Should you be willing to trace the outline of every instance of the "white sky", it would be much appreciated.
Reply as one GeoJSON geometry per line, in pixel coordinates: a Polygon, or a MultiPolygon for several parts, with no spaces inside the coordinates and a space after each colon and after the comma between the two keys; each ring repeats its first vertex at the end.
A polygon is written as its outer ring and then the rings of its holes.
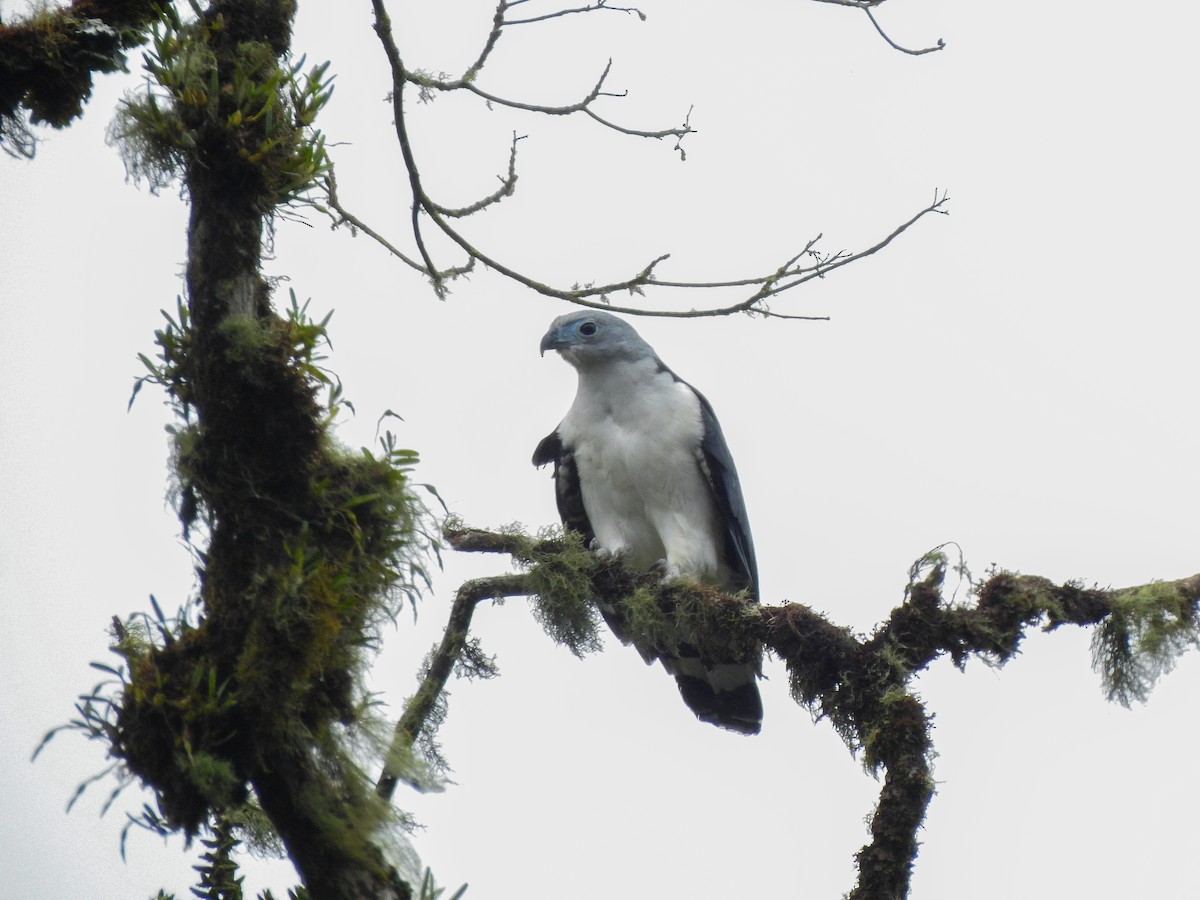
{"type": "MultiPolygon", "coordinates": [[[[779,312],[833,315],[832,323],[649,320],[638,324],[662,357],[713,401],[741,470],[767,602],[802,601],[866,632],[900,600],[909,562],[940,542],[957,540],[977,575],[991,565],[1114,587],[1195,574],[1200,441],[1195,399],[1200,306],[1192,272],[1197,230],[1196,5],[889,2],[878,16],[895,40],[913,47],[946,38],[947,50],[915,59],[889,50],[859,13],[801,0],[731,4],[647,2],[648,23],[620,15],[580,16],[506,36],[481,83],[501,93],[553,103],[576,100],[612,55],[611,88],[631,91],[604,111],[638,128],[672,125],[695,103],[685,164],[664,143],[638,142],[577,123],[487,112],[456,96],[414,110],[411,125],[430,189],[451,206],[493,190],[513,129],[522,134],[519,193],[466,229],[488,251],[560,284],[627,277],[661,252],[674,254],[662,277],[729,278],[772,269],[821,231],[826,249],[866,246],[949,187],[952,215],[927,219],[886,252],[777,300],[779,312]]],[[[178,198],[131,187],[103,135],[116,99],[136,77],[103,79],[82,123],[45,139],[33,164],[0,157],[0,596],[8,653],[0,715],[0,896],[142,898],[163,887],[186,896],[196,855],[136,832],[119,860],[120,808],[99,819],[103,785],[63,813],[74,786],[103,765],[99,747],[62,735],[30,766],[30,751],[98,678],[110,616],[147,608],[148,593],[174,609],[193,587],[189,558],[166,502],[166,412],[151,389],[124,413],[138,361],[181,288],[185,211],[178,198]]],[[[789,701],[782,666],[767,665],[764,734],[748,740],[693,721],[667,676],[617,645],[581,663],[543,637],[519,600],[477,616],[478,635],[502,668],[498,681],[455,684],[442,739],[458,783],[442,795],[398,798],[427,825],[415,845],[444,884],[471,883],[468,898],[840,897],[879,789],[831,732],[789,701]]],[[[938,663],[916,686],[936,717],[937,782],[912,886],[914,899],[1191,896],[1195,891],[1198,660],[1186,657],[1144,706],[1128,711],[1104,702],[1083,631],[1032,636],[1006,670],[938,663]]],[[[535,351],[548,321],[565,309],[480,271],[441,304],[404,265],[316,219],[280,227],[270,268],[321,314],[333,308],[331,360],[359,414],[340,431],[348,445],[368,444],[383,409],[401,413],[400,440],[423,453],[422,473],[472,525],[556,522],[550,481],[528,458],[570,404],[575,376],[561,361],[535,351]]],[[[386,75],[365,4],[302,4],[295,49],[333,62],[338,88],[323,125],[335,149],[343,202],[401,243],[408,198],[390,125],[386,75]]],[[[475,56],[490,22],[490,2],[392,4],[409,66],[459,73],[475,56]]],[[[393,709],[402,702],[460,580],[504,568],[500,559],[450,559],[433,596],[389,633],[373,682],[393,709]]],[[[248,866],[247,889],[284,891],[292,875],[283,864],[248,866]]],[[[665,305],[710,302],[691,294],[661,298],[665,305]]]]}

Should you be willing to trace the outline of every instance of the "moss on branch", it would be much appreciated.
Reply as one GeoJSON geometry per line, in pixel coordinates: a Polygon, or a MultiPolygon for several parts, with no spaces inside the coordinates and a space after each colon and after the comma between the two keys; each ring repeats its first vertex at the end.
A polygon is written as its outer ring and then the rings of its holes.
{"type": "Polygon", "coordinates": [[[327,96],[319,68],[306,79],[286,60],[295,5],[289,0],[213,0],[192,23],[165,9],[147,64],[155,86],[140,98],[128,98],[118,132],[132,158],[156,184],[179,175],[192,206],[188,234],[187,300],[157,335],[159,352],[143,380],[163,386],[179,419],[173,429],[176,488],[182,525],[197,538],[199,593],[178,617],[136,618],[117,625],[116,648],[127,664],[116,695],[102,696],[84,727],[109,743],[111,755],[157,794],[158,808],[147,824],[191,837],[219,822],[239,821],[241,805],[252,799],[262,808],[314,898],[408,898],[380,834],[397,820],[362,771],[355,743],[375,725],[362,675],[382,623],[421,590],[429,542],[410,476],[417,457],[385,434],[380,450],[350,451],[332,438],[340,387],[319,365],[327,320],[314,322],[293,295],[290,309],[276,313],[261,269],[264,235],[274,212],[297,196],[318,172],[324,149],[308,128],[327,96]]]}
{"type": "Polygon", "coordinates": [[[578,605],[618,607],[631,630],[651,645],[683,624],[719,652],[759,642],[786,663],[793,698],[818,718],[826,718],[869,770],[886,772],[880,798],[870,822],[871,841],[856,854],[859,880],[848,896],[854,900],[892,900],[906,896],[918,847],[917,835],[933,793],[931,718],[909,687],[913,677],[944,655],[961,668],[974,656],[1000,666],[1015,656],[1029,627],[1053,630],[1064,625],[1095,626],[1094,659],[1110,698],[1125,702],[1144,698],[1156,678],[1169,670],[1180,653],[1200,644],[1200,576],[1121,590],[1105,590],[997,570],[974,589],[973,603],[946,602],[942,588],[949,562],[939,549],[917,562],[904,599],[869,637],[861,638],[803,604],[757,605],[687,580],[662,581],[657,574],[636,574],[584,551],[573,535],[544,534],[532,539],[511,528],[499,533],[470,529],[455,521],[445,532],[450,545],[463,552],[506,553],[530,571],[499,593],[485,588],[472,601],[519,592],[533,594],[536,612],[551,637],[577,651],[558,620],[546,623],[546,609],[566,609],[575,620],[583,615],[578,605]]]}
{"type": "Polygon", "coordinates": [[[59,9],[43,8],[8,24],[0,24],[0,145],[14,154],[32,157],[35,143],[23,123],[22,114],[26,111],[33,123],[62,128],[80,115],[91,94],[94,74],[125,70],[126,51],[145,42],[151,24],[156,21],[164,4],[161,0],[80,0],[59,9]]]}

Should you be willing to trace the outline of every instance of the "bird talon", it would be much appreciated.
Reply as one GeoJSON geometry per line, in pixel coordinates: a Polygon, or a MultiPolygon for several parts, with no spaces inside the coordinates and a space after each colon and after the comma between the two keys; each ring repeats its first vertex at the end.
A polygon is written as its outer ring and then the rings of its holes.
{"type": "Polygon", "coordinates": [[[598,558],[604,561],[618,561],[621,557],[624,551],[621,549],[614,550],[600,545],[598,537],[590,542],[589,548],[598,558]]]}
{"type": "Polygon", "coordinates": [[[649,569],[650,574],[658,576],[663,583],[673,582],[684,576],[681,569],[677,564],[672,564],[666,559],[659,559],[649,569]]]}

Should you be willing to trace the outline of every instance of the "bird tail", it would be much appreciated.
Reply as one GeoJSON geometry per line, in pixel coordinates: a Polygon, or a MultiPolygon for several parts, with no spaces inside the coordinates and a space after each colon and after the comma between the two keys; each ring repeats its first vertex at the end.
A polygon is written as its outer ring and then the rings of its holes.
{"type": "Polygon", "coordinates": [[[732,663],[711,663],[703,661],[693,647],[685,644],[679,648],[679,657],[662,657],[663,666],[674,676],[682,698],[699,720],[749,736],[760,731],[763,715],[762,703],[757,684],[760,665],[752,662],[732,663]]]}
{"type": "Polygon", "coordinates": [[[752,661],[714,662],[702,658],[701,650],[687,640],[672,641],[670,649],[663,646],[649,646],[643,641],[634,639],[622,613],[613,605],[601,602],[598,606],[604,619],[622,643],[634,646],[648,665],[659,659],[668,673],[674,676],[684,702],[700,720],[736,732],[749,735],[759,733],[764,712],[756,681],[761,673],[761,650],[752,661]]]}

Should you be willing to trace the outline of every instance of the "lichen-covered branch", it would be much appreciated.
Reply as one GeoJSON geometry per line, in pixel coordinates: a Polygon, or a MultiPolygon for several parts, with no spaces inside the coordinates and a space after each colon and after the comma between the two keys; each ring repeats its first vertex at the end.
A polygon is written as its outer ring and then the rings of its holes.
{"type": "Polygon", "coordinates": [[[407,759],[410,751],[435,717],[448,680],[466,651],[472,618],[477,605],[484,600],[527,595],[533,588],[525,575],[502,575],[491,578],[478,579],[466,582],[458,589],[441,639],[427,662],[417,691],[408,701],[394,730],[393,741],[383,771],[376,784],[376,792],[383,800],[391,800],[398,782],[403,774],[395,761],[407,759]]]}
{"type": "MultiPolygon", "coordinates": [[[[859,875],[851,900],[893,900],[907,896],[922,821],[934,791],[929,715],[910,689],[911,679],[943,654],[961,667],[975,655],[998,665],[1014,657],[1029,627],[1052,630],[1068,624],[1097,627],[1093,655],[1110,697],[1124,703],[1142,697],[1183,651],[1200,645],[1200,575],[1127,589],[1107,590],[999,571],[975,587],[973,603],[946,602],[941,589],[949,563],[940,548],[917,562],[905,598],[869,637],[861,638],[802,604],[753,605],[700,584],[633,573],[585,551],[573,535],[530,537],[511,531],[491,532],[452,524],[444,534],[458,551],[510,554],[526,571],[504,583],[504,594],[529,593],[549,634],[578,652],[586,618],[581,612],[598,602],[623,608],[631,627],[648,629],[646,645],[654,645],[654,628],[679,628],[729,642],[759,641],[786,664],[793,697],[817,718],[827,719],[869,770],[886,772],[880,798],[870,822],[870,841],[855,856],[859,875]]],[[[463,585],[466,592],[485,597],[496,587],[486,580],[463,585]]]]}
{"type": "MultiPolygon", "coordinates": [[[[512,196],[517,183],[516,165],[517,145],[521,138],[514,133],[512,139],[507,173],[499,179],[501,183],[496,191],[467,206],[458,208],[448,208],[436,203],[432,204],[438,213],[447,218],[464,218],[482,211],[498,203],[506,197],[512,196]]],[[[471,258],[467,264],[473,264],[475,259],[471,258]]]]}

